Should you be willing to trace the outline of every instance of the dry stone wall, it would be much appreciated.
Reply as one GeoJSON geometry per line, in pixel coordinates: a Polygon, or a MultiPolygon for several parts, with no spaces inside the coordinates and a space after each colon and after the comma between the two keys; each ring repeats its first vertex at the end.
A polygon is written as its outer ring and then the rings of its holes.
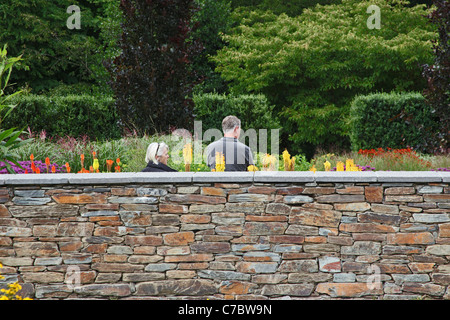
{"type": "Polygon", "coordinates": [[[409,299],[450,299],[450,174],[434,172],[380,172],[376,173],[330,172],[257,172],[253,173],[177,173],[173,174],[129,173],[111,174],[3,175],[0,180],[0,261],[3,265],[0,288],[15,280],[22,284],[22,295],[38,299],[98,298],[103,299],[409,299]]]}

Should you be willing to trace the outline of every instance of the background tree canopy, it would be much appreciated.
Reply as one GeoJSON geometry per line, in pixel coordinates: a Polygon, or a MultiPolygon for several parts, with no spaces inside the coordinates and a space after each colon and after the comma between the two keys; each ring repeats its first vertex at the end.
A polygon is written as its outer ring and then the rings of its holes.
{"type": "MultiPolygon", "coordinates": [[[[191,0],[196,8],[189,17],[192,29],[183,39],[187,44],[199,41],[204,47],[200,54],[190,55],[185,67],[177,74],[196,74],[202,83],[183,80],[183,88],[195,86],[194,93],[198,96],[218,93],[226,99],[246,95],[265,96],[274,120],[282,125],[281,148],[287,148],[293,153],[313,153],[316,148],[341,147],[348,150],[350,146],[349,132],[350,104],[356,96],[379,92],[423,92],[428,83],[421,74],[423,64],[431,68],[425,73],[433,85],[430,89],[435,93],[446,87],[436,85],[448,79],[441,75],[448,57],[448,51],[433,52],[433,41],[438,38],[438,27],[425,17],[430,14],[432,0],[224,0],[191,0]],[[368,29],[367,21],[371,14],[366,11],[370,5],[377,5],[381,12],[381,29],[368,29]]],[[[150,66],[162,70],[173,64],[168,51],[165,59],[158,60],[148,52],[139,51],[139,36],[146,41],[155,36],[163,38],[174,30],[162,21],[157,36],[141,24],[130,28],[120,7],[121,0],[9,0],[0,2],[0,45],[7,44],[10,56],[22,56],[21,64],[12,75],[10,92],[20,88],[27,92],[51,96],[79,94],[102,95],[101,102],[117,96],[118,88],[124,92],[121,112],[123,124],[132,113],[140,122],[142,111],[139,107],[128,109],[128,94],[140,95],[143,99],[133,105],[146,108],[149,100],[154,100],[154,110],[164,115],[164,106],[174,94],[167,94],[155,99],[145,94],[148,83],[150,66]],[[123,82],[114,89],[109,86],[110,75],[105,66],[134,47],[139,53],[134,58],[144,66],[133,65],[127,57],[121,65],[137,66],[134,72],[140,73],[140,86],[133,85],[118,73],[123,82]],[[71,4],[81,8],[81,29],[68,30],[66,23],[71,13],[65,12],[71,4]],[[118,42],[124,30],[135,34],[129,45],[118,42]]],[[[184,113],[189,120],[192,107],[172,102],[170,111],[178,120],[170,125],[180,126],[185,124],[180,115],[184,113]]],[[[186,0],[152,0],[152,4],[182,3],[186,0]]],[[[190,95],[190,91],[179,90],[180,102],[190,95]]],[[[203,117],[209,116],[208,110],[213,105],[202,104],[203,117]]],[[[448,17],[439,13],[442,22],[448,26],[448,17]]],[[[435,105],[434,110],[444,110],[440,102],[435,105]]],[[[116,71],[130,72],[131,69],[117,67],[116,71]]],[[[181,82],[173,80],[172,84],[160,86],[176,86],[181,82]]],[[[435,0],[434,4],[442,2],[448,6],[448,1],[435,0]]]]}
{"type": "Polygon", "coordinates": [[[55,0],[51,1],[43,0],[7,0],[0,3],[0,43],[7,43],[10,56],[23,55],[22,68],[13,73],[11,81],[22,87],[27,87],[35,93],[42,93],[61,85],[80,85],[85,93],[92,90],[94,86],[104,86],[107,73],[101,62],[112,55],[110,47],[114,44],[120,21],[118,0],[55,0]],[[72,5],[78,5],[81,11],[81,29],[67,29],[67,20],[73,13],[67,13],[67,8],[72,5]]]}
{"type": "Polygon", "coordinates": [[[432,60],[431,41],[437,34],[425,17],[427,11],[425,4],[408,8],[404,6],[405,2],[381,0],[371,1],[342,0],[342,4],[336,4],[305,9],[301,15],[296,17],[264,11],[236,10],[234,19],[242,22],[230,34],[223,36],[228,44],[213,59],[218,65],[217,69],[228,82],[233,93],[262,93],[276,106],[276,110],[284,120],[284,132],[289,132],[288,138],[295,147],[304,148],[309,144],[320,145],[341,144],[348,141],[348,122],[350,101],[357,95],[377,91],[421,91],[426,84],[420,74],[420,65],[432,60]],[[381,29],[369,29],[366,22],[370,15],[366,12],[368,7],[375,4],[381,9],[381,29]]]}

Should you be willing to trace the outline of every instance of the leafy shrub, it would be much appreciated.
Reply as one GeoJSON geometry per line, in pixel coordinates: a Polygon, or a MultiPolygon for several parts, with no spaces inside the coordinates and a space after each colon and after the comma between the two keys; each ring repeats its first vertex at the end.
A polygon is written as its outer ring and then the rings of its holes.
{"type": "Polygon", "coordinates": [[[48,136],[72,136],[76,137],[86,135],[93,139],[111,139],[118,138],[122,135],[118,125],[118,117],[115,111],[113,99],[108,97],[85,95],[79,95],[57,96],[48,97],[43,95],[25,95],[14,97],[11,102],[18,105],[5,121],[5,125],[13,127],[30,127],[32,131],[38,131],[45,130],[48,136]]]}
{"type": "Polygon", "coordinates": [[[424,92],[427,102],[432,106],[434,113],[440,117],[439,129],[433,135],[431,140],[425,141],[423,146],[429,152],[435,153],[439,152],[446,153],[450,152],[450,35],[450,1],[436,0],[433,3],[436,9],[428,15],[429,20],[437,26],[439,34],[439,40],[434,40],[433,50],[435,57],[434,63],[430,66],[424,65],[423,75],[427,80],[428,87],[424,92]]]}
{"type": "Polygon", "coordinates": [[[306,9],[298,17],[290,17],[285,14],[276,15],[270,12],[244,11],[232,12],[242,22],[223,37],[229,44],[211,58],[217,63],[217,70],[228,83],[232,93],[261,93],[266,96],[283,122],[283,126],[290,135],[286,138],[293,144],[284,146],[296,154],[308,144],[327,147],[334,144],[346,148],[348,141],[348,120],[350,103],[356,95],[380,91],[420,91],[426,83],[420,75],[419,64],[433,61],[429,43],[437,34],[424,16],[428,11],[424,5],[406,8],[403,1],[375,1],[382,13],[382,29],[367,29],[367,9],[374,1],[342,0],[342,4],[333,4],[306,9]]]}
{"type": "Polygon", "coordinates": [[[353,150],[379,148],[402,148],[411,147],[415,148],[420,145],[434,131],[439,120],[433,115],[431,107],[426,104],[423,96],[419,93],[414,93],[376,93],[363,96],[357,96],[353,101],[351,105],[350,136],[353,150]],[[421,130],[421,128],[429,128],[430,130],[421,130]]]}
{"type": "Polygon", "coordinates": [[[14,65],[21,61],[21,56],[11,58],[7,57],[7,47],[5,44],[2,50],[0,48],[0,122],[1,126],[0,133],[0,161],[1,159],[0,169],[6,168],[9,173],[15,173],[10,164],[21,166],[17,161],[19,159],[14,156],[13,151],[31,141],[30,139],[22,140],[20,137],[24,132],[15,128],[4,129],[4,120],[9,116],[16,106],[11,102],[15,96],[19,95],[22,91],[17,91],[8,95],[4,92],[9,86],[9,81],[12,71],[14,65]]]}
{"type": "MultiPolygon", "coordinates": [[[[255,129],[258,136],[259,143],[259,129],[267,129],[267,142],[268,152],[270,152],[271,140],[270,129],[280,129],[280,124],[277,118],[273,113],[273,107],[268,102],[265,96],[260,94],[256,95],[229,95],[213,93],[205,93],[207,94],[194,95],[194,101],[195,105],[194,110],[197,121],[201,120],[203,133],[209,129],[215,128],[222,132],[222,120],[229,115],[234,115],[240,119],[242,128],[245,132],[249,129],[255,129]]],[[[255,152],[258,150],[251,150],[255,152]]]]}

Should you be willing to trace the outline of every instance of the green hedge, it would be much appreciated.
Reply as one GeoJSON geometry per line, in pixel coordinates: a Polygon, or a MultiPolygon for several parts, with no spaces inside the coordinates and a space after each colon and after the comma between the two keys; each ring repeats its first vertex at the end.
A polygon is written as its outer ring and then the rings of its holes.
{"type": "Polygon", "coordinates": [[[197,120],[202,120],[204,129],[213,128],[222,129],[222,119],[228,115],[235,115],[240,119],[243,130],[251,128],[257,129],[264,128],[268,129],[279,127],[279,123],[276,117],[272,115],[273,106],[269,105],[268,101],[264,95],[229,95],[213,93],[206,93],[204,94],[194,95],[193,99],[195,104],[194,111],[197,120]]]}
{"type": "Polygon", "coordinates": [[[431,107],[426,104],[423,96],[420,93],[411,92],[407,93],[377,93],[356,97],[351,103],[350,136],[353,150],[379,148],[400,148],[411,147],[420,150],[424,143],[430,139],[430,133],[436,131],[438,119],[433,115],[431,107]]]}
{"type": "Polygon", "coordinates": [[[263,95],[259,94],[255,95],[229,95],[214,93],[205,93],[203,94],[194,95],[193,99],[195,105],[194,107],[195,121],[202,121],[202,128],[203,134],[206,130],[214,128],[222,131],[222,121],[226,116],[231,115],[238,117],[241,121],[242,130],[246,131],[250,129],[255,129],[258,135],[259,142],[259,129],[267,129],[267,143],[268,148],[267,152],[270,152],[271,140],[271,133],[270,129],[280,129],[281,136],[281,127],[278,118],[273,112],[273,107],[268,102],[267,98],[263,95]]]}
{"type": "Polygon", "coordinates": [[[39,132],[45,130],[48,136],[70,136],[77,137],[86,135],[93,139],[99,140],[120,138],[121,131],[118,125],[118,117],[115,110],[113,98],[85,95],[50,96],[38,95],[20,95],[13,98],[10,103],[18,105],[2,123],[2,128],[17,127],[19,128],[28,127],[34,132],[39,132]]]}

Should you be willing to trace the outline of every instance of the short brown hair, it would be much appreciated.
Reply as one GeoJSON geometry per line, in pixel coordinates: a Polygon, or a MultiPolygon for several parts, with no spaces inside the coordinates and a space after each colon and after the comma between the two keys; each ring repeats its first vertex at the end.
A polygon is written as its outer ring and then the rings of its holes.
{"type": "Polygon", "coordinates": [[[241,122],[236,116],[230,115],[226,117],[225,117],[222,122],[222,128],[224,133],[225,133],[232,130],[237,126],[241,127],[241,122]]]}

